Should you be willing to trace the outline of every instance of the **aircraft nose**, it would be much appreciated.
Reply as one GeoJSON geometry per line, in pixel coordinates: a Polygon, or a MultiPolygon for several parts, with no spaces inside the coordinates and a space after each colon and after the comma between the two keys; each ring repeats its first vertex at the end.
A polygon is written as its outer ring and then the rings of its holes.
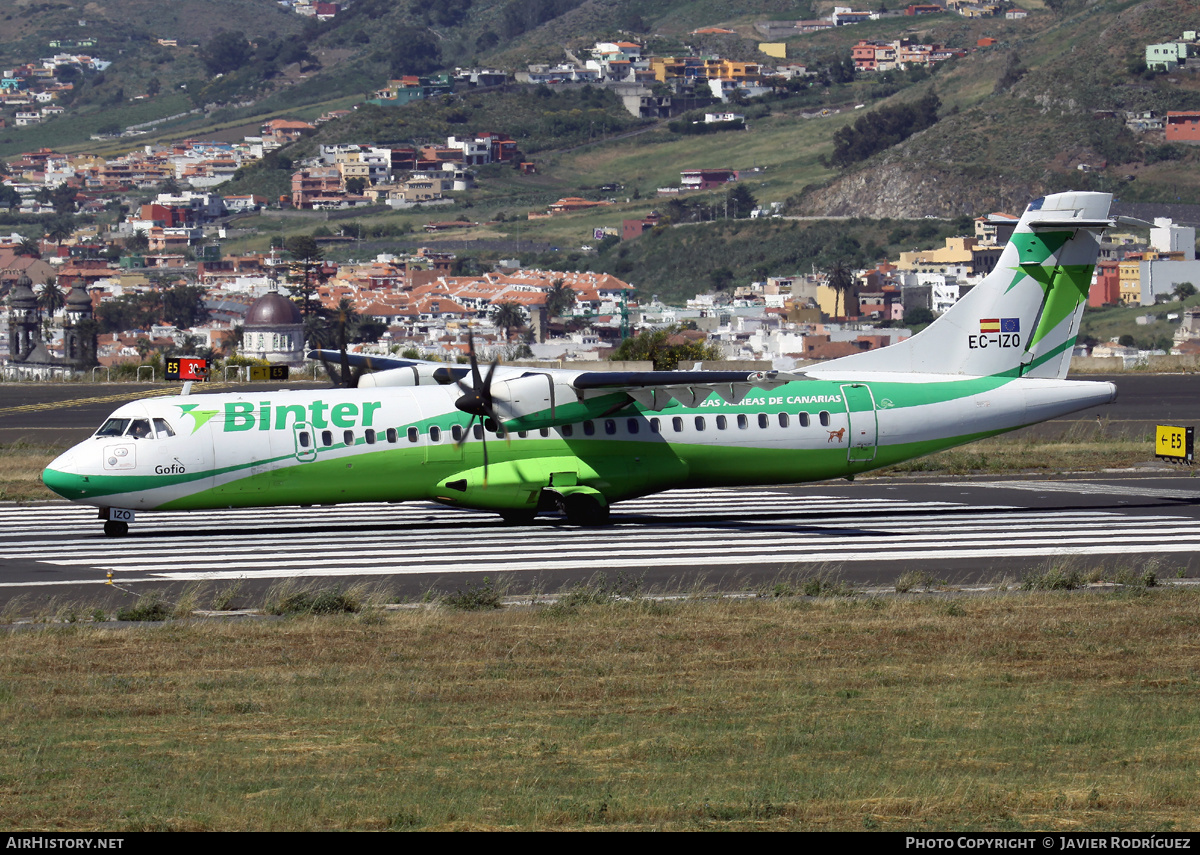
{"type": "Polygon", "coordinates": [[[59,456],[43,471],[42,480],[46,487],[66,499],[75,500],[82,498],[88,494],[88,478],[79,471],[76,452],[72,450],[59,456]]]}

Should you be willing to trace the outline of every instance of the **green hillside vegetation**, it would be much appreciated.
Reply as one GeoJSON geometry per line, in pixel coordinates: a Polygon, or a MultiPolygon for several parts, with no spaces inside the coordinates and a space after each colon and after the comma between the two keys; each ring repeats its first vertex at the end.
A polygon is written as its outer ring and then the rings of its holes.
{"type": "Polygon", "coordinates": [[[1169,352],[1173,342],[1173,334],[1180,324],[1180,320],[1167,320],[1167,314],[1181,314],[1186,309],[1200,305],[1200,296],[1192,296],[1183,301],[1172,301],[1149,306],[1089,308],[1085,311],[1080,327],[1079,341],[1090,344],[1105,343],[1127,336],[1132,340],[1132,345],[1142,349],[1162,349],[1169,352]],[[1137,318],[1149,315],[1153,319],[1150,323],[1138,324],[1137,318]]]}
{"type": "MultiPolygon", "coordinates": [[[[748,129],[692,136],[630,117],[612,94],[590,86],[556,93],[545,87],[509,86],[504,91],[466,92],[398,108],[359,107],[346,119],[324,125],[314,135],[245,170],[221,191],[276,197],[287,192],[296,162],[315,153],[319,144],[434,142],[453,134],[490,130],[511,135],[538,168],[533,176],[495,165],[479,170],[479,185],[442,208],[300,217],[271,214],[238,222],[259,232],[230,246],[263,249],[272,237],[310,233],[322,223],[335,232],[349,220],[378,239],[417,232],[429,221],[461,218],[484,224],[465,234],[429,236],[466,256],[499,253],[496,243],[474,251],[464,236],[506,242],[519,255],[532,245],[557,246],[566,266],[625,265],[626,258],[579,256],[578,247],[595,243],[592,230],[668,207],[657,188],[678,185],[681,168],[734,168],[758,203],[787,203],[787,213],[917,217],[934,212],[954,219],[988,210],[1018,211],[1032,195],[1069,188],[1112,190],[1125,200],[1188,200],[1200,192],[1199,151],[1131,134],[1119,119],[1095,114],[1095,109],[1158,109],[1200,107],[1200,89],[1188,75],[1152,75],[1137,67],[1143,45],[1195,27],[1190,10],[1165,1],[1087,3],[1055,0],[1024,21],[970,20],[951,14],[893,18],[787,39],[789,60],[806,63],[818,76],[789,85],[789,91],[734,107],[747,116],[748,129]],[[888,40],[901,37],[970,49],[971,55],[923,70],[855,75],[848,71],[849,47],[861,38],[888,40]],[[545,220],[526,219],[561,196],[612,199],[612,206],[545,220]],[[872,134],[884,119],[933,104],[898,134],[872,134]],[[974,48],[983,35],[999,39],[994,47],[974,48]],[[1076,169],[1080,162],[1106,168],[1088,173],[1076,169]],[[886,144],[927,124],[898,145],[886,144]]],[[[138,138],[136,144],[210,134],[239,139],[268,117],[314,118],[332,108],[350,108],[395,74],[431,71],[457,63],[521,64],[562,58],[564,47],[581,57],[597,38],[638,38],[654,52],[706,51],[759,60],[754,20],[811,18],[829,5],[760,0],[741,5],[732,20],[726,6],[707,0],[633,3],[628,0],[453,0],[361,0],[326,25],[305,20],[259,0],[186,0],[161,8],[144,0],[111,0],[101,8],[76,0],[47,1],[37,13],[0,15],[4,57],[29,59],[45,53],[47,39],[85,33],[101,38],[93,53],[116,63],[102,75],[83,75],[69,116],[34,128],[0,130],[0,157],[42,146],[115,154],[133,142],[88,143],[86,134],[184,113],[138,138]],[[691,36],[690,30],[705,25],[730,25],[738,36],[691,36]],[[180,48],[163,48],[154,39],[179,36],[188,21],[180,48]],[[155,80],[156,95],[131,102],[155,80]]],[[[665,267],[625,272],[665,293],[695,276],[673,275],[666,266],[690,271],[690,258],[675,258],[672,240],[660,245],[665,267]]],[[[723,194],[713,194],[671,217],[676,223],[723,211],[723,194]]],[[[911,249],[882,236],[860,239],[860,248],[911,249]]],[[[688,225],[689,233],[715,235],[726,226],[688,225]]],[[[725,263],[737,280],[756,265],[725,263]]],[[[675,123],[701,120],[697,110],[675,123]]]]}
{"type": "Polygon", "coordinates": [[[954,206],[954,197],[1005,200],[1070,189],[1104,190],[1130,201],[1177,201],[1200,193],[1200,152],[1185,147],[1163,146],[1161,136],[1141,135],[1126,130],[1120,110],[1183,110],[1200,108],[1200,90],[1189,72],[1172,75],[1146,73],[1142,60],[1146,43],[1177,37],[1196,26],[1194,7],[1158,0],[1148,2],[1058,3],[1059,13],[1014,22],[946,20],[928,30],[926,37],[953,45],[972,45],[979,35],[998,37],[998,45],[977,50],[966,60],[950,63],[937,76],[937,92],[944,106],[942,119],[934,128],[884,152],[822,191],[812,188],[796,210],[811,213],[855,206],[850,190],[871,182],[895,184],[906,176],[939,183],[944,200],[939,210],[931,201],[928,208],[948,214],[964,212],[954,206]],[[1079,164],[1100,167],[1094,172],[1079,171],[1079,164]],[[1114,117],[1096,111],[1118,111],[1114,117]]]}

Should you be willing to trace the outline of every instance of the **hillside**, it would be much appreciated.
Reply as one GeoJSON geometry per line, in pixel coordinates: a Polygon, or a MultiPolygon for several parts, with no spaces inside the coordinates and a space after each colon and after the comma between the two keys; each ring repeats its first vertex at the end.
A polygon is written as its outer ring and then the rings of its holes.
{"type": "Polygon", "coordinates": [[[808,188],[792,209],[806,214],[882,216],[960,215],[988,209],[1013,210],[1032,196],[1069,189],[1105,190],[1129,201],[1190,201],[1200,195],[1200,153],[1191,148],[1163,145],[1162,134],[1139,136],[1126,129],[1120,116],[1097,116],[1096,111],[1200,109],[1200,82],[1195,71],[1154,75],[1137,69],[1145,44],[1177,36],[1200,23],[1194,5],[1162,0],[1141,3],[1111,2],[1069,7],[1066,14],[987,30],[1002,35],[1003,41],[948,69],[936,82],[938,93],[950,109],[937,125],[845,172],[821,187],[808,188]],[[1000,83],[1011,62],[1017,69],[1016,80],[1007,89],[1000,83]],[[1089,173],[1078,170],[1080,164],[1103,167],[1089,173]]]}
{"type": "MultiPolygon", "coordinates": [[[[1109,189],[1126,201],[1200,201],[1200,152],[1128,132],[1120,119],[1094,112],[1200,108],[1200,74],[1151,75],[1136,67],[1144,45],[1198,27],[1193,5],[1167,0],[1053,0],[1047,5],[1031,0],[1026,20],[966,19],[953,14],[890,18],[787,39],[788,60],[805,63],[820,75],[812,85],[738,107],[750,118],[747,132],[688,137],[633,119],[610,94],[588,89],[556,93],[514,86],[503,93],[468,93],[388,111],[364,107],[257,168],[247,169],[227,191],[279,195],[293,164],[323,142],[404,142],[484,129],[510,134],[537,163],[540,175],[519,182],[490,175],[455,205],[481,220],[498,212],[520,216],[558,195],[584,195],[603,184],[620,183],[624,216],[642,216],[654,207],[656,188],[677,183],[680,168],[704,166],[753,170],[755,195],[762,202],[788,202],[787,213],[900,218],[973,215],[986,210],[1019,210],[1031,196],[1069,188],[1109,189]],[[860,74],[841,83],[829,75],[861,39],[908,38],[969,50],[968,56],[910,73],[860,74]],[[861,161],[837,168],[840,135],[935,96],[935,124],[861,161]],[[983,36],[997,40],[991,47],[975,47],[983,36]]],[[[114,61],[112,68],[78,80],[68,116],[31,128],[0,128],[0,158],[43,146],[65,151],[97,150],[87,136],[105,127],[155,123],[136,144],[215,134],[237,139],[269,116],[313,118],[330,109],[353,106],[390,77],[476,63],[516,70],[531,60],[548,61],[582,53],[595,39],[625,35],[660,53],[690,50],[761,60],[754,20],[795,19],[827,11],[833,3],[748,0],[731,19],[728,6],[711,0],[447,0],[359,0],[328,24],[302,18],[267,0],[181,0],[168,4],[139,0],[14,0],[14,12],[0,14],[0,65],[43,56],[51,39],[95,37],[95,55],[114,61]],[[689,35],[698,26],[720,24],[738,35],[689,35]]],[[[596,215],[575,215],[564,222],[522,224],[523,235],[582,242],[597,223],[596,215]]],[[[117,139],[100,150],[112,155],[136,143],[117,139]]],[[[397,221],[419,228],[420,217],[396,215],[397,221]]]]}

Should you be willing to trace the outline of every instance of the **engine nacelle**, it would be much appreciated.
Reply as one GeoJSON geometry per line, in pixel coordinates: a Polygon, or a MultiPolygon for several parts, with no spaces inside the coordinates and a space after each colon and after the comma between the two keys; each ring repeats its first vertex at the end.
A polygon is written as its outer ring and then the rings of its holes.
{"type": "Polygon", "coordinates": [[[575,402],[577,398],[575,391],[568,381],[555,375],[532,372],[513,379],[493,382],[491,390],[494,405],[499,415],[505,419],[519,418],[575,402]]]}
{"type": "Polygon", "coordinates": [[[448,382],[439,378],[438,372],[446,373],[446,367],[442,366],[423,364],[408,366],[364,374],[358,381],[359,388],[404,386],[433,385],[448,382]]]}

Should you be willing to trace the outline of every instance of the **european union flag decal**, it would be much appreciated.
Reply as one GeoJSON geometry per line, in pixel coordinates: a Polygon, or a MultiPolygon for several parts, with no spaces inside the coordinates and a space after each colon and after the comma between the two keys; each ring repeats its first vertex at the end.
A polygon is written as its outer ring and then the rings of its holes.
{"type": "Polygon", "coordinates": [[[1020,332],[1020,327],[1019,318],[1001,318],[1001,332],[1008,333],[1016,333],[1020,332]]]}

